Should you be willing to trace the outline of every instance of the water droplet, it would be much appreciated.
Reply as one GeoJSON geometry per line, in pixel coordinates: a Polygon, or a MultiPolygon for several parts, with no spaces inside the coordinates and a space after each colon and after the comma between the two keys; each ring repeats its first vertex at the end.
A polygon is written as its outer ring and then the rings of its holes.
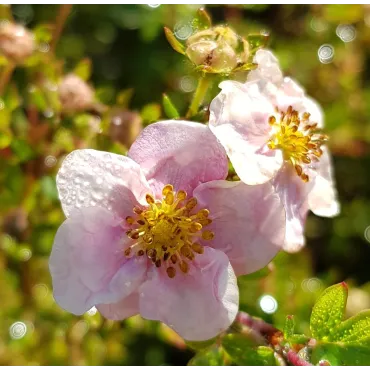
{"type": "Polygon", "coordinates": [[[24,337],[27,331],[27,326],[22,322],[16,322],[12,324],[9,329],[9,333],[12,339],[20,339],[24,337]]]}
{"type": "Polygon", "coordinates": [[[196,80],[191,76],[185,76],[180,79],[180,89],[185,92],[191,92],[195,90],[196,84],[196,80]]]}
{"type": "Polygon", "coordinates": [[[89,316],[94,316],[97,312],[97,310],[95,306],[93,307],[89,310],[86,312],[89,316]]]}
{"type": "Polygon", "coordinates": [[[32,291],[33,295],[39,299],[44,299],[47,295],[49,290],[47,286],[44,284],[36,284],[32,289],[32,291]]]}
{"type": "Polygon", "coordinates": [[[312,29],[316,32],[321,32],[325,31],[328,27],[328,23],[324,20],[320,18],[314,17],[313,17],[310,24],[312,29]]]}
{"type": "Polygon", "coordinates": [[[337,36],[344,42],[349,42],[353,41],[356,37],[356,31],[355,26],[342,24],[343,25],[338,25],[336,32],[337,36]]]}
{"type": "Polygon", "coordinates": [[[366,240],[370,243],[370,226],[368,226],[365,230],[364,235],[366,240]]]}
{"type": "Polygon", "coordinates": [[[113,124],[117,126],[121,125],[122,123],[122,121],[121,117],[117,117],[119,116],[115,117],[112,119],[113,124]]]}
{"type": "Polygon", "coordinates": [[[43,112],[45,113],[43,113],[46,118],[50,118],[54,116],[54,111],[50,109],[48,109],[43,112]]]}
{"type": "Polygon", "coordinates": [[[177,38],[181,40],[185,40],[189,38],[191,35],[193,31],[191,23],[189,22],[183,23],[185,22],[179,22],[175,25],[174,29],[174,33],[177,38]]]}
{"type": "MultiPolygon", "coordinates": [[[[50,155],[45,158],[44,162],[47,167],[52,167],[56,164],[57,160],[55,156],[50,155]]],[[[62,184],[63,182],[65,180],[62,180],[62,184]]]]}
{"type": "Polygon", "coordinates": [[[151,8],[158,8],[160,5],[161,4],[146,4],[151,8]]]}
{"type": "Polygon", "coordinates": [[[272,313],[276,312],[277,308],[278,308],[278,304],[276,300],[273,296],[269,295],[263,295],[259,300],[259,304],[262,310],[263,311],[268,314],[272,314],[272,313]]]}
{"type": "Polygon", "coordinates": [[[43,42],[39,44],[39,49],[38,47],[39,51],[40,51],[44,53],[47,53],[50,49],[50,45],[47,43],[43,42]]]}
{"type": "Polygon", "coordinates": [[[28,261],[32,256],[32,252],[31,250],[27,248],[24,248],[19,251],[19,258],[23,261],[28,261]]]}
{"type": "Polygon", "coordinates": [[[329,44],[325,44],[321,46],[320,47],[318,51],[318,56],[321,63],[326,64],[332,62],[334,55],[334,49],[332,45],[329,44]]]}

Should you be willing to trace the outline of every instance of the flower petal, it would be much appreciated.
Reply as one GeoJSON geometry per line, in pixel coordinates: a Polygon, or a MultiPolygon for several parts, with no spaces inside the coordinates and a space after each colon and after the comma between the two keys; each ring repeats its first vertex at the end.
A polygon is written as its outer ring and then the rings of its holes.
{"type": "Polygon", "coordinates": [[[275,192],[270,182],[260,185],[252,186],[246,185],[241,182],[220,181],[211,182],[201,185],[194,191],[194,195],[198,200],[199,206],[210,210],[210,217],[213,221],[209,227],[215,234],[215,238],[209,242],[209,246],[222,251],[228,256],[236,274],[241,275],[251,273],[267,265],[283,246],[285,235],[285,212],[279,197],[275,192]]]}
{"type": "Polygon", "coordinates": [[[57,303],[66,310],[77,315],[84,313],[96,304],[117,302],[130,294],[136,289],[143,279],[146,271],[146,259],[125,259],[123,251],[132,241],[127,238],[119,224],[119,220],[104,208],[92,207],[72,211],[69,218],[62,224],[56,235],[49,262],[50,271],[52,276],[54,296],[57,303]]]}
{"type": "Polygon", "coordinates": [[[235,275],[226,255],[222,252],[206,247],[203,255],[197,255],[194,262],[195,267],[185,275],[178,271],[177,275],[172,279],[158,269],[153,272],[153,276],[140,287],[140,312],[143,317],[152,320],[160,320],[170,327],[186,340],[200,341],[212,338],[229,327],[234,320],[238,310],[239,294],[235,275]]]}
{"type": "Polygon", "coordinates": [[[281,150],[271,150],[266,146],[270,137],[270,127],[268,123],[269,117],[275,113],[274,108],[270,101],[260,93],[258,85],[251,82],[245,85],[232,81],[225,81],[219,85],[222,89],[221,93],[212,101],[210,108],[210,119],[209,126],[211,130],[224,147],[233,165],[236,172],[242,181],[250,185],[260,184],[268,181],[275,175],[282,165],[283,161],[281,150]]]}
{"type": "Polygon", "coordinates": [[[135,292],[130,295],[124,298],[117,303],[103,304],[99,304],[96,306],[99,312],[106,318],[112,320],[123,320],[127,318],[139,314],[139,296],[137,292],[135,292]]]}
{"type": "Polygon", "coordinates": [[[312,187],[312,182],[304,183],[301,178],[297,175],[292,167],[287,163],[279,172],[273,182],[276,192],[278,193],[286,211],[286,234],[284,246],[284,250],[288,252],[297,252],[305,245],[304,228],[307,215],[309,209],[307,200],[308,194],[312,187]]]}
{"type": "Polygon", "coordinates": [[[337,200],[337,195],[333,173],[331,159],[327,148],[322,146],[323,153],[318,164],[316,178],[315,176],[314,186],[308,196],[308,203],[310,208],[316,215],[326,217],[334,217],[340,213],[340,206],[337,200]]]}
{"type": "Polygon", "coordinates": [[[126,212],[132,210],[133,204],[137,204],[136,199],[141,201],[144,196],[150,189],[146,180],[140,169],[139,165],[129,158],[115,154],[88,149],[82,150],[75,150],[66,157],[57,175],[57,184],[59,195],[65,215],[68,217],[73,209],[95,206],[100,206],[114,212],[119,215],[124,216],[126,212]]]}
{"type": "Polygon", "coordinates": [[[226,154],[223,149],[206,126],[199,123],[170,120],[153,124],[149,126],[144,130],[131,147],[128,155],[144,169],[146,177],[153,188],[160,194],[163,187],[167,184],[172,184],[176,190],[184,189],[191,195],[194,188],[201,183],[216,179],[223,179],[227,176],[228,167],[226,154]]]}

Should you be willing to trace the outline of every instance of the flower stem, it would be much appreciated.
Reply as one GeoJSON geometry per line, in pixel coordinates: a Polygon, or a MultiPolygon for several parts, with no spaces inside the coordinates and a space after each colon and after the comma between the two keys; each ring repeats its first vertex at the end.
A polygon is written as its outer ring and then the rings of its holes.
{"type": "Polygon", "coordinates": [[[208,89],[211,85],[211,80],[205,76],[202,76],[199,80],[197,88],[193,97],[193,99],[186,115],[186,118],[190,118],[197,114],[198,110],[204,99],[207,91],[208,89]]]}
{"type": "Polygon", "coordinates": [[[1,74],[0,75],[0,96],[2,96],[4,94],[6,87],[7,86],[9,82],[13,72],[15,68],[15,64],[13,62],[9,61],[7,65],[4,68],[1,74]]]}
{"type": "Polygon", "coordinates": [[[72,9],[73,4],[62,4],[59,9],[59,12],[56,19],[55,26],[52,37],[52,39],[50,47],[51,52],[54,53],[55,51],[56,46],[64,27],[64,25],[72,9]]]}

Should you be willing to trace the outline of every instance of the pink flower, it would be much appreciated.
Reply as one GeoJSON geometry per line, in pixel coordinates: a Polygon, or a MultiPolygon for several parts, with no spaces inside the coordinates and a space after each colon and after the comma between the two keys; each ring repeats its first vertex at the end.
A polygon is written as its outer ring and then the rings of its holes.
{"type": "Polygon", "coordinates": [[[336,216],[339,211],[330,157],[325,143],[328,137],[320,132],[323,127],[323,114],[317,103],[306,95],[301,87],[290,78],[284,78],[277,60],[270,51],[259,50],[254,60],[258,63],[258,68],[250,73],[247,82],[243,84],[233,81],[225,81],[220,84],[222,91],[211,103],[209,127],[224,147],[238,175],[243,182],[250,185],[262,184],[271,181],[279,194],[286,210],[287,223],[285,249],[289,251],[298,251],[304,244],[304,224],[309,208],[317,215],[328,217],[336,216]]]}
{"type": "Polygon", "coordinates": [[[50,265],[55,299],[60,306],[78,316],[94,306],[108,319],[119,320],[138,314],[147,319],[162,321],[188,340],[204,340],[215,336],[229,326],[237,314],[239,296],[235,274],[245,274],[258,270],[269,262],[279,250],[284,240],[285,230],[284,208],[270,183],[257,186],[249,186],[242,183],[225,181],[228,169],[226,154],[206,125],[183,121],[168,121],[149,125],[133,144],[128,157],[92,150],[76,150],[66,157],[57,176],[58,191],[67,220],[58,229],[50,259],[50,265]]]}

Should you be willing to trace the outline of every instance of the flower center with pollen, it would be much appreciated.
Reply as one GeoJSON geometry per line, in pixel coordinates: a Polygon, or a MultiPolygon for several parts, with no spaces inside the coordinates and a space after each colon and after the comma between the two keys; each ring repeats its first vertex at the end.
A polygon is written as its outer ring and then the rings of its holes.
{"type": "Polygon", "coordinates": [[[273,127],[272,135],[268,143],[269,149],[280,149],[283,153],[284,160],[289,161],[294,167],[299,177],[305,182],[309,182],[309,176],[303,171],[303,167],[313,162],[318,162],[323,152],[321,147],[329,137],[320,132],[317,126],[319,124],[310,122],[310,113],[304,112],[300,117],[298,112],[292,109],[292,106],[289,106],[286,112],[280,112],[280,118],[278,121],[275,116],[269,116],[269,124],[273,127]]]}
{"type": "Polygon", "coordinates": [[[158,268],[164,267],[168,276],[174,279],[178,268],[185,274],[189,271],[189,265],[195,258],[196,254],[202,254],[204,251],[204,246],[199,243],[198,239],[211,240],[214,238],[214,233],[209,230],[201,230],[206,226],[211,224],[212,220],[208,218],[210,210],[202,209],[196,212],[194,210],[197,205],[197,199],[193,197],[188,199],[187,193],[183,189],[175,192],[172,185],[166,185],[162,191],[162,200],[157,200],[150,194],[145,195],[148,206],[135,206],[133,209],[133,215],[126,217],[125,222],[132,227],[126,233],[128,237],[136,242],[124,251],[125,256],[129,258],[133,256],[142,256],[147,258],[158,268]]]}

